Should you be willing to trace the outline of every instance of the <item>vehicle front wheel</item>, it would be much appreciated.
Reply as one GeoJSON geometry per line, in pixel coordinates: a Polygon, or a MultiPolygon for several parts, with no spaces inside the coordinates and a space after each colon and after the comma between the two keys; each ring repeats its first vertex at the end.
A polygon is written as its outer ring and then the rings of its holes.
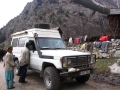
{"type": "Polygon", "coordinates": [[[88,81],[90,77],[90,74],[88,74],[86,75],[80,76],[76,78],[75,78],[78,83],[84,83],[88,81]]]}
{"type": "Polygon", "coordinates": [[[58,90],[60,86],[60,79],[59,75],[57,71],[54,67],[47,67],[44,72],[44,83],[47,89],[48,90],[58,90]]]}

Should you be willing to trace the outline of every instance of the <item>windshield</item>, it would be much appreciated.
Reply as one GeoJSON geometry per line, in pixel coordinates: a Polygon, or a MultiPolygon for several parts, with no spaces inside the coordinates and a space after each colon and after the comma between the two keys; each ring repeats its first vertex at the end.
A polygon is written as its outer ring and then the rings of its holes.
{"type": "Polygon", "coordinates": [[[67,49],[62,39],[60,38],[53,38],[47,37],[49,38],[45,37],[40,37],[42,38],[38,38],[39,49],[40,48],[42,50],[47,50],[50,49],[48,50],[59,49],[67,49]]]}

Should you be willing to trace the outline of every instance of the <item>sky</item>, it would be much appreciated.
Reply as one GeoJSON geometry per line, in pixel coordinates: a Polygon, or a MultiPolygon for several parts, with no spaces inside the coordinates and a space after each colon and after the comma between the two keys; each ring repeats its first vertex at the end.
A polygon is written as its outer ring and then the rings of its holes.
{"type": "Polygon", "coordinates": [[[1,28],[6,25],[9,21],[21,13],[28,2],[32,2],[34,0],[0,0],[0,28],[1,28]]]}

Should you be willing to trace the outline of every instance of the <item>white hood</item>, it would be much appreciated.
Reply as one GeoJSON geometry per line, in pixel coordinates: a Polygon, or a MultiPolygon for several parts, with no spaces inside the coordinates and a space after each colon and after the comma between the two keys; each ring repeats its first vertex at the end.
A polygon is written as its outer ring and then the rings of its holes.
{"type": "Polygon", "coordinates": [[[82,52],[69,50],[41,50],[42,54],[42,55],[55,56],[61,57],[66,56],[71,56],[84,55],[90,55],[90,52],[82,52]]]}

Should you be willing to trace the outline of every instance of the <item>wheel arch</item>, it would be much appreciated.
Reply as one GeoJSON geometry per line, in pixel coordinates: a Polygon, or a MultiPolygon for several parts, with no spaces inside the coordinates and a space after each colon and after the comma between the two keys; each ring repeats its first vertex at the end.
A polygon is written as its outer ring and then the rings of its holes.
{"type": "Polygon", "coordinates": [[[46,67],[52,67],[56,68],[54,64],[46,62],[43,62],[42,67],[42,68],[41,72],[40,77],[43,77],[43,74],[46,67]]]}

